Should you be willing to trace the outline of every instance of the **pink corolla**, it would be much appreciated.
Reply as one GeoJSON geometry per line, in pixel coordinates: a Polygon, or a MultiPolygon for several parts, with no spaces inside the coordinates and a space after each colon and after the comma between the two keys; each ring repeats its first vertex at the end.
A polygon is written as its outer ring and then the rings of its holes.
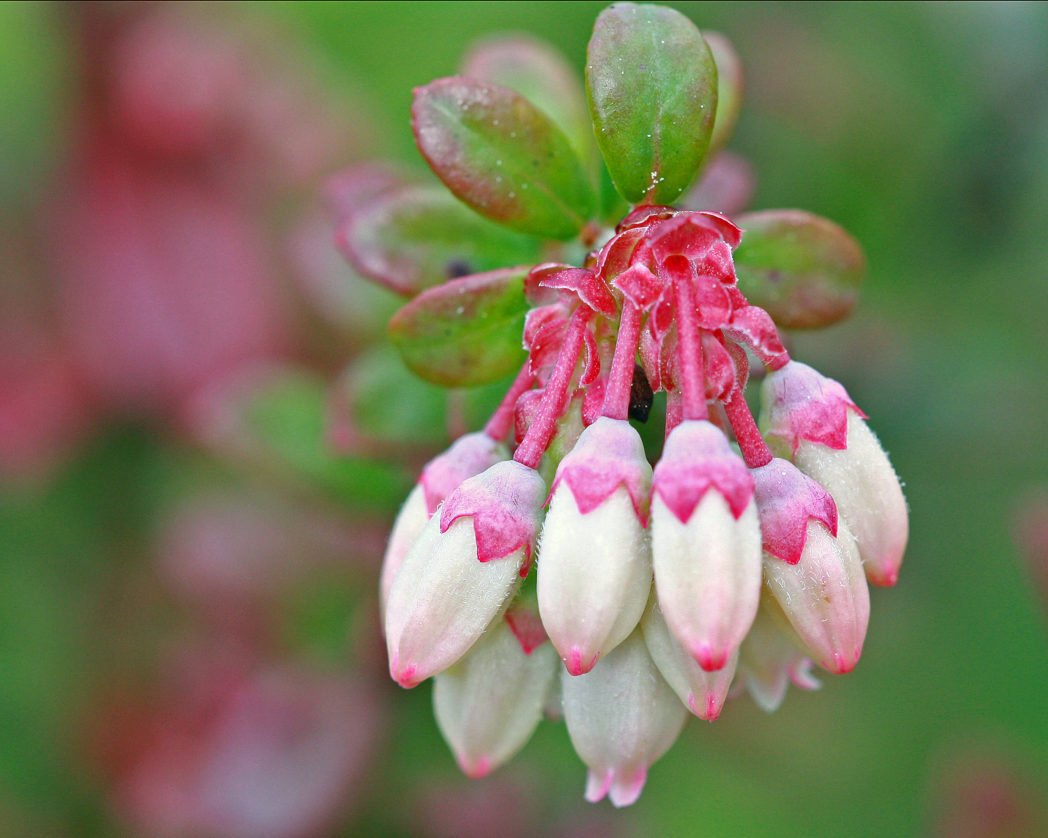
{"type": "Polygon", "coordinates": [[[682,422],[671,433],[655,471],[652,522],[652,549],[658,602],[673,634],[705,671],[720,670],[735,655],[755,616],[761,588],[760,536],[751,475],[739,457],[732,452],[723,433],[707,421],[682,422]]]}
{"type": "Polygon", "coordinates": [[[508,605],[530,560],[539,525],[539,510],[545,495],[545,483],[536,471],[509,459],[462,483],[452,492],[422,530],[397,571],[386,602],[385,629],[392,677],[407,688],[447,668],[464,655],[508,605]]]}
{"type": "Polygon", "coordinates": [[[877,585],[890,586],[896,583],[908,536],[908,511],[899,480],[883,448],[865,421],[865,415],[853,403],[842,385],[799,362],[792,361],[768,375],[762,387],[762,406],[761,423],[772,445],[831,493],[841,515],[853,532],[868,580],[877,585]]]}
{"type": "Polygon", "coordinates": [[[562,690],[565,721],[574,748],[589,768],[585,796],[590,802],[597,802],[607,795],[616,807],[629,806],[638,799],[646,780],[648,769],[675,741],[686,719],[686,710],[653,663],[639,631],[635,631],[592,671],[580,676],[562,675],[562,690]]]}
{"type": "Polygon", "coordinates": [[[384,610],[394,580],[406,555],[430,519],[450,492],[468,478],[480,473],[509,455],[504,446],[487,434],[475,433],[459,438],[451,448],[428,463],[418,481],[395,520],[384,558],[380,583],[380,603],[384,610]]]}
{"type": "Polygon", "coordinates": [[[607,654],[634,630],[645,607],[652,574],[648,538],[645,528],[652,469],[646,459],[639,433],[625,421],[601,417],[583,431],[573,450],[560,462],[543,528],[537,568],[538,603],[544,626],[571,675],[587,673],[603,655],[607,654]]]}
{"type": "Polygon", "coordinates": [[[854,538],[845,523],[837,518],[836,505],[828,492],[786,460],[776,458],[754,470],[757,502],[765,550],[764,577],[768,589],[806,647],[825,669],[837,674],[853,670],[861,653],[869,617],[869,592],[854,538]]]}

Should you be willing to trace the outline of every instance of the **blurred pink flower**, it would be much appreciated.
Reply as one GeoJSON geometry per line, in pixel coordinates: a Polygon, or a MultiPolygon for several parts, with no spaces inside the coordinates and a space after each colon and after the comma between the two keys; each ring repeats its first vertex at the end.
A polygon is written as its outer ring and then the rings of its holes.
{"type": "Polygon", "coordinates": [[[260,664],[235,656],[222,659],[210,653],[184,656],[155,704],[140,711],[139,725],[123,726],[123,715],[107,719],[114,729],[117,751],[124,751],[114,787],[114,802],[120,814],[144,836],[206,835],[215,838],[300,838],[324,834],[353,807],[385,725],[380,697],[365,683],[351,676],[332,676],[297,665],[260,664]],[[121,730],[133,741],[120,743],[121,730]]]}
{"type": "Polygon", "coordinates": [[[1028,838],[1048,834],[1048,798],[1043,789],[1038,790],[1034,778],[1015,755],[996,746],[990,748],[983,746],[962,753],[952,758],[935,781],[931,835],[935,838],[1028,838]]]}
{"type": "Polygon", "coordinates": [[[1020,501],[1015,514],[1013,526],[1014,537],[1024,559],[1028,570],[1046,613],[1048,615],[1048,486],[1029,491],[1020,501]]]}

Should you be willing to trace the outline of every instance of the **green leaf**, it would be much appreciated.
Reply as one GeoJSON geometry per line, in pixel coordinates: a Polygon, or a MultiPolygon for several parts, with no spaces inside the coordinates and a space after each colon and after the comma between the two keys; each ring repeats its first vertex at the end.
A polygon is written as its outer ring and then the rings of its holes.
{"type": "Polygon", "coordinates": [[[666,7],[620,3],[605,9],[598,18],[588,48],[587,85],[596,139],[618,191],[632,203],[670,204],[691,183],[705,158],[717,109],[717,70],[709,48],[696,27],[680,13],[666,7]]]}
{"type": "Polygon", "coordinates": [[[437,80],[416,90],[412,108],[413,126],[418,146],[433,170],[455,195],[483,215],[513,229],[548,238],[565,239],[575,236],[594,212],[595,196],[577,155],[563,132],[537,107],[511,89],[467,78],[454,77],[437,80]]]}
{"type": "Polygon", "coordinates": [[[521,267],[505,269],[459,279],[428,290],[402,308],[390,321],[390,335],[408,367],[423,379],[446,386],[474,386],[491,382],[516,372],[526,358],[522,343],[524,318],[528,307],[523,292],[523,283],[530,269],[521,267]]]}
{"type": "Polygon", "coordinates": [[[744,84],[742,62],[728,38],[719,32],[706,31],[703,36],[712,54],[717,70],[717,102],[716,115],[707,156],[707,160],[725,146],[733,133],[741,110],[744,84]]]}
{"type": "Polygon", "coordinates": [[[462,62],[461,75],[508,88],[520,94],[546,114],[567,136],[580,160],[588,161],[596,152],[584,89],[573,69],[559,52],[546,42],[523,35],[513,35],[488,39],[474,45],[462,62]]]}
{"type": "Polygon", "coordinates": [[[335,410],[346,414],[344,419],[355,432],[385,442],[433,445],[447,440],[447,390],[420,380],[407,369],[398,354],[387,341],[352,360],[333,386],[332,403],[335,410]]]}
{"type": "Polygon", "coordinates": [[[327,495],[358,508],[391,509],[401,500],[409,482],[397,468],[360,457],[344,457],[334,453],[327,440],[328,412],[327,386],[323,379],[311,372],[291,366],[274,366],[255,370],[211,395],[205,410],[201,410],[195,421],[197,431],[213,450],[225,459],[244,464],[256,476],[267,475],[274,480],[327,495]]]}
{"type": "Polygon", "coordinates": [[[424,289],[464,275],[492,270],[509,264],[532,263],[540,260],[541,244],[537,239],[509,231],[479,216],[438,186],[408,186],[383,195],[364,208],[352,213],[338,232],[337,244],[356,269],[366,276],[402,295],[413,296],[424,289]]]}
{"type": "Polygon", "coordinates": [[[506,392],[506,381],[500,378],[490,385],[462,390],[449,390],[422,380],[408,369],[399,353],[387,340],[353,359],[332,385],[329,404],[331,428],[346,427],[354,434],[356,444],[366,451],[371,447],[378,451],[394,446],[398,453],[424,446],[446,445],[455,425],[471,429],[482,426],[506,392]]]}
{"type": "Polygon", "coordinates": [[[857,301],[859,288],[865,272],[865,259],[860,246],[850,234],[829,220],[800,210],[771,210],[739,215],[734,220],[745,231],[734,256],[739,287],[751,303],[766,309],[779,325],[789,328],[815,328],[827,325],[847,316],[857,301]]]}

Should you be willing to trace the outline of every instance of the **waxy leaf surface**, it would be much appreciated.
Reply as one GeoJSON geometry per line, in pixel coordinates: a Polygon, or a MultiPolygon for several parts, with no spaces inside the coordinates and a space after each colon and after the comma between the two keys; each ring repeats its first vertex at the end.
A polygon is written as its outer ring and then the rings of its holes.
{"type": "Polygon", "coordinates": [[[416,90],[411,112],[417,145],[431,167],[452,192],[484,216],[514,229],[547,238],[564,239],[574,237],[594,212],[595,197],[584,170],[566,135],[537,107],[512,89],[464,77],[441,78],[416,90]]]}
{"type": "Polygon", "coordinates": [[[408,367],[423,379],[446,386],[477,386],[511,375],[519,369],[525,358],[521,337],[527,307],[522,287],[529,268],[508,268],[479,275],[464,277],[428,290],[402,308],[390,321],[390,335],[408,367]]]}
{"type": "Polygon", "coordinates": [[[568,137],[580,160],[587,161],[596,151],[586,98],[580,80],[571,66],[552,46],[540,40],[521,35],[488,39],[474,46],[463,61],[461,75],[514,90],[545,113],[568,137]]]}
{"type": "Polygon", "coordinates": [[[409,186],[382,195],[367,207],[354,212],[337,232],[337,244],[350,263],[364,275],[400,294],[412,296],[427,288],[461,276],[490,270],[510,264],[539,260],[540,243],[533,238],[509,231],[479,216],[439,187],[409,186]]]}
{"type": "Polygon", "coordinates": [[[361,457],[345,457],[337,455],[328,443],[328,387],[324,380],[311,371],[291,366],[274,366],[250,370],[210,394],[194,420],[195,431],[211,449],[222,458],[247,467],[251,472],[298,490],[319,491],[339,501],[372,508],[387,509],[406,491],[406,476],[393,466],[361,457]]]}
{"type": "Polygon", "coordinates": [[[710,49],[695,26],[679,12],[664,7],[623,3],[609,7],[599,15],[587,52],[587,86],[596,139],[617,189],[631,203],[670,204],[692,182],[706,155],[717,110],[717,71],[710,49]]]}
{"type": "Polygon", "coordinates": [[[712,156],[726,145],[734,130],[742,106],[743,88],[743,73],[742,62],[730,41],[719,32],[704,32],[703,36],[713,56],[717,70],[718,89],[716,115],[707,156],[712,156]]]}
{"type": "Polygon", "coordinates": [[[734,220],[745,232],[734,256],[739,287],[751,303],[767,310],[779,326],[790,328],[816,328],[830,324],[848,315],[856,302],[865,269],[865,261],[861,248],[852,236],[831,221],[800,210],[771,210],[739,215],[734,220]]]}

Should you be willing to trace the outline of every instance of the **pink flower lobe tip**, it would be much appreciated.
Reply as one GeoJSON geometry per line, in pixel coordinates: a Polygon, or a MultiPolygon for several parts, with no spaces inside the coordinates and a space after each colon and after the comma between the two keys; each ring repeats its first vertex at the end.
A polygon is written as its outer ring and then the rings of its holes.
{"type": "Polygon", "coordinates": [[[596,664],[600,653],[592,655],[588,660],[584,658],[582,650],[578,647],[573,647],[564,662],[569,674],[575,676],[584,675],[591,671],[596,664]]]}
{"type": "Polygon", "coordinates": [[[709,672],[717,671],[723,668],[727,663],[729,656],[728,648],[722,648],[714,650],[710,643],[706,642],[702,642],[690,650],[693,657],[703,670],[709,672]]]}
{"type": "Polygon", "coordinates": [[[609,770],[602,773],[598,773],[591,770],[588,772],[586,788],[584,795],[587,802],[594,803],[598,802],[606,796],[611,784],[613,777],[613,771],[609,770]]]}
{"type": "Polygon", "coordinates": [[[417,678],[418,666],[415,664],[408,664],[401,667],[398,655],[394,655],[390,662],[390,673],[393,680],[401,686],[407,689],[413,688],[419,684],[422,680],[417,678]]]}
{"type": "Polygon", "coordinates": [[[491,772],[493,767],[491,759],[486,756],[472,758],[468,758],[464,756],[460,756],[457,760],[460,768],[464,775],[471,779],[481,779],[487,776],[491,772]]]}
{"type": "Polygon", "coordinates": [[[505,621],[517,640],[525,654],[529,655],[537,648],[547,641],[548,637],[538,614],[531,610],[523,607],[511,607],[504,617],[505,621]]]}
{"type": "Polygon", "coordinates": [[[838,651],[833,652],[833,666],[825,665],[827,670],[835,674],[846,674],[852,671],[856,666],[861,655],[861,647],[856,647],[850,656],[838,651]]]}
{"type": "Polygon", "coordinates": [[[893,587],[897,584],[899,576],[899,569],[897,567],[888,569],[883,572],[877,572],[870,569],[867,574],[867,578],[871,583],[880,587],[893,587]]]}
{"type": "Polygon", "coordinates": [[[714,692],[710,692],[706,694],[704,701],[693,693],[688,693],[688,705],[692,713],[701,719],[712,722],[718,718],[722,709],[723,705],[714,692]]]}

